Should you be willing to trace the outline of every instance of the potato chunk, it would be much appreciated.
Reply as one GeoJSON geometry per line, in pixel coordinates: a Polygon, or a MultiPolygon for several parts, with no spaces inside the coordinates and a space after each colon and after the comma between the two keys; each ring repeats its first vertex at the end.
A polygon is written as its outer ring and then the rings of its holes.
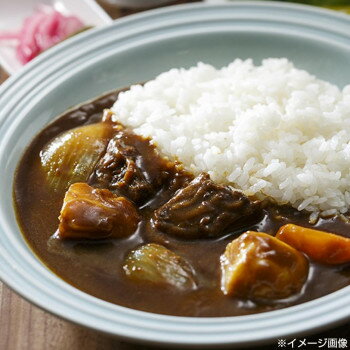
{"type": "Polygon", "coordinates": [[[179,289],[193,289],[196,285],[192,268],[185,260],[175,253],[161,245],[151,243],[144,245],[137,249],[130,252],[126,259],[123,269],[128,277],[137,281],[146,281],[155,284],[176,286],[179,289]]]}
{"type": "Polygon", "coordinates": [[[65,196],[59,219],[60,221],[58,232],[59,238],[92,239],[117,238],[126,237],[130,235],[136,230],[139,220],[139,216],[133,204],[124,197],[118,197],[108,190],[102,189],[96,189],[85,183],[77,183],[70,186],[65,196]]]}
{"type": "Polygon", "coordinates": [[[303,227],[292,224],[287,224],[280,228],[275,238],[277,238],[286,243],[303,252],[312,259],[321,263],[334,265],[348,263],[350,262],[350,239],[335,234],[303,227]]]}
{"type": "Polygon", "coordinates": [[[288,245],[265,233],[261,233],[248,231],[227,245],[225,252],[221,257],[221,265],[222,275],[221,288],[224,294],[249,299],[279,299],[286,298],[300,291],[308,275],[308,262],[304,255],[288,245]]]}

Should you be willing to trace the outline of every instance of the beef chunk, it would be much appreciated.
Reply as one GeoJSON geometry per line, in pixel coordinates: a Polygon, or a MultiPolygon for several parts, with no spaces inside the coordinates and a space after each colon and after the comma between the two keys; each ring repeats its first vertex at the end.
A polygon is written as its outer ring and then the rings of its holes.
{"type": "Polygon", "coordinates": [[[134,147],[131,146],[124,143],[122,139],[115,137],[109,143],[106,154],[101,160],[96,168],[96,178],[98,186],[109,189],[117,193],[125,194],[129,198],[135,202],[139,202],[144,197],[148,197],[152,191],[152,185],[147,180],[141,170],[136,164],[137,153],[134,147]]]}
{"type": "Polygon", "coordinates": [[[214,183],[206,173],[203,173],[198,176],[186,187],[178,191],[174,197],[156,211],[153,221],[154,226],[162,232],[183,238],[215,237],[225,232],[228,227],[239,220],[253,214],[257,209],[257,204],[252,202],[244,195],[228,187],[220,186],[214,183]]]}
{"type": "Polygon", "coordinates": [[[139,216],[134,206],[130,201],[123,197],[118,197],[106,189],[96,189],[85,183],[77,183],[70,186],[65,196],[59,219],[60,221],[58,232],[59,238],[92,239],[117,238],[126,237],[130,235],[136,230],[139,220],[139,216]]]}
{"type": "Polygon", "coordinates": [[[160,158],[155,148],[146,140],[125,130],[120,130],[108,144],[107,151],[97,165],[90,182],[94,186],[101,188],[106,188],[117,194],[125,196],[137,204],[143,204],[156,193],[165,182],[167,182],[170,176],[170,166],[167,161],[160,158]]]}

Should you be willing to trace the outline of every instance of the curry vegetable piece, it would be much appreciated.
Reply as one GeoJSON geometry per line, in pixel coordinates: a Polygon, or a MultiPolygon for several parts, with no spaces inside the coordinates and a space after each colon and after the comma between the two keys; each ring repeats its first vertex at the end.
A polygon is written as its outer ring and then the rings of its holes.
{"type": "Polygon", "coordinates": [[[189,264],[181,257],[175,253],[161,245],[152,243],[141,246],[137,249],[130,252],[125,261],[123,268],[127,276],[131,279],[137,281],[147,281],[157,285],[170,285],[179,289],[193,289],[196,287],[196,283],[193,270],[189,264]]]}
{"type": "Polygon", "coordinates": [[[222,276],[221,283],[221,289],[225,295],[233,296],[248,299],[281,299],[289,297],[301,290],[308,276],[308,262],[304,255],[292,247],[265,233],[247,231],[227,245],[226,249],[220,260],[222,276]]]}
{"type": "Polygon", "coordinates": [[[313,260],[321,263],[334,265],[337,264],[341,264],[350,262],[350,239],[337,235],[292,224],[287,224],[280,228],[276,236],[280,240],[292,246],[296,249],[303,252],[313,260]]]}
{"type": "Polygon", "coordinates": [[[60,221],[58,232],[59,238],[80,239],[91,239],[120,238],[127,237],[134,233],[140,219],[138,214],[134,206],[130,201],[123,197],[118,197],[108,190],[104,189],[96,189],[85,183],[77,183],[71,185],[65,196],[59,219],[60,221]]]}
{"type": "Polygon", "coordinates": [[[50,186],[56,191],[65,190],[72,184],[76,182],[82,182],[87,181],[96,164],[105,151],[107,144],[113,133],[113,127],[111,123],[105,122],[101,122],[75,128],[62,133],[48,143],[40,153],[40,156],[42,168],[46,173],[47,180],[50,186]]]}

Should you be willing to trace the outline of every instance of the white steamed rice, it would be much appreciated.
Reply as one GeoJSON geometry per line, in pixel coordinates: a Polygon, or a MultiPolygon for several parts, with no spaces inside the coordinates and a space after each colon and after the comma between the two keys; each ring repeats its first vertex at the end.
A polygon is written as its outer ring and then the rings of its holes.
{"type": "Polygon", "coordinates": [[[350,85],[341,90],[330,83],[317,79],[305,71],[296,69],[287,59],[265,59],[260,66],[254,66],[252,60],[237,59],[226,67],[218,70],[210,65],[201,63],[190,69],[173,69],[144,84],[132,86],[129,91],[121,93],[113,108],[116,119],[133,128],[136,133],[152,138],[163,153],[171,158],[180,160],[187,169],[197,174],[203,171],[208,172],[215,181],[231,185],[249,195],[270,196],[280,203],[288,203],[297,208],[328,215],[347,212],[350,206],[350,85]]]}

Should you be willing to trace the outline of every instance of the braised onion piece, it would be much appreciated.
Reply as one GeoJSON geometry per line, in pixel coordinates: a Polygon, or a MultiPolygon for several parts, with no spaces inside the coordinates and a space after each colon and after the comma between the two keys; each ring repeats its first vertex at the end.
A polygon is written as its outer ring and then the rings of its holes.
{"type": "Polygon", "coordinates": [[[112,137],[113,129],[112,125],[106,121],[98,123],[75,128],[65,132],[59,135],[46,145],[40,154],[42,168],[46,172],[49,185],[55,190],[66,190],[72,184],[78,182],[86,182],[98,161],[105,151],[108,141],[112,137]]]}
{"type": "Polygon", "coordinates": [[[175,253],[161,245],[152,243],[144,245],[137,249],[130,252],[126,259],[123,269],[128,277],[136,281],[146,281],[160,285],[170,285],[179,289],[194,289],[196,285],[193,271],[191,267],[185,260],[175,253]]]}

